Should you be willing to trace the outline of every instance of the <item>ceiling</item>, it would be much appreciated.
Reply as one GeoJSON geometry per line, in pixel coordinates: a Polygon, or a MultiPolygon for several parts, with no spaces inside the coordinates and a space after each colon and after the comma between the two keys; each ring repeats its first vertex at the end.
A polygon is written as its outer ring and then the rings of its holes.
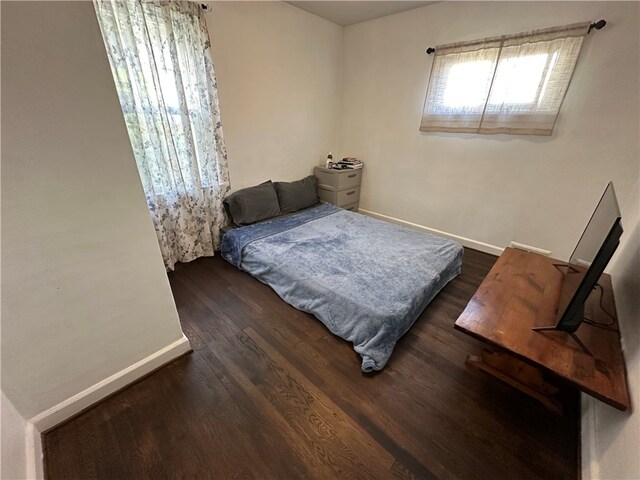
{"type": "Polygon", "coordinates": [[[340,25],[345,26],[424,6],[437,2],[431,1],[369,1],[365,0],[355,1],[334,1],[285,1],[287,3],[331,21],[340,25]]]}

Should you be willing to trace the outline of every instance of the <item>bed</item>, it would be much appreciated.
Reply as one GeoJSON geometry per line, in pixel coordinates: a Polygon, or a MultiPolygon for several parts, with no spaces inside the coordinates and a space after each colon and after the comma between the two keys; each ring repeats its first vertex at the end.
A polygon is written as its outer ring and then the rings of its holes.
{"type": "Polygon", "coordinates": [[[356,352],[362,357],[362,372],[373,372],[384,368],[398,340],[412,325],[425,308],[443,287],[460,273],[463,249],[457,242],[396,225],[342,209],[330,204],[321,204],[303,211],[228,230],[222,238],[221,253],[226,260],[268,285],[285,301],[296,308],[314,315],[334,334],[352,343],[356,352]]]}

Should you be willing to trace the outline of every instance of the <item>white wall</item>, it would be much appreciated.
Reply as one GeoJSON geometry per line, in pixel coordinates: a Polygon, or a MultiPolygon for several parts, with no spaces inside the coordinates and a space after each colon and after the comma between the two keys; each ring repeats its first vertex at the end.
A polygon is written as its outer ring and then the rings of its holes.
{"type": "Polygon", "coordinates": [[[2,388],[20,414],[28,419],[183,337],[145,201],[93,7],[91,2],[2,2],[2,374],[2,388]]]}
{"type": "Polygon", "coordinates": [[[5,480],[22,479],[27,478],[26,443],[26,431],[27,425],[25,420],[16,410],[4,393],[0,391],[0,442],[1,446],[0,465],[0,478],[5,480]]]}
{"type": "Polygon", "coordinates": [[[582,448],[583,454],[583,479],[640,479],[640,415],[637,411],[640,407],[640,244],[640,183],[636,182],[635,186],[622,204],[623,226],[625,231],[619,250],[611,263],[610,268],[616,299],[616,305],[622,334],[624,341],[624,350],[633,407],[633,412],[621,412],[610,407],[587,396],[583,396],[582,448]]]}
{"type": "Polygon", "coordinates": [[[640,140],[639,135],[639,3],[602,2],[443,2],[344,28],[344,84],[339,145],[340,155],[352,154],[365,160],[360,208],[380,213],[500,247],[508,246],[511,240],[551,250],[554,257],[567,259],[608,181],[613,180],[620,198],[626,198],[639,173],[640,140]],[[591,33],[586,39],[581,56],[552,137],[423,133],[418,131],[432,57],[425,54],[425,47],[601,18],[609,22],[603,30],[591,33]]]}
{"type": "Polygon", "coordinates": [[[293,180],[311,174],[314,166],[323,162],[328,152],[336,148],[336,130],[340,100],[340,90],[342,59],[342,27],[281,2],[209,2],[207,20],[212,42],[212,51],[217,76],[224,133],[228,150],[231,186],[234,190],[259,183],[266,180],[293,180]]]}

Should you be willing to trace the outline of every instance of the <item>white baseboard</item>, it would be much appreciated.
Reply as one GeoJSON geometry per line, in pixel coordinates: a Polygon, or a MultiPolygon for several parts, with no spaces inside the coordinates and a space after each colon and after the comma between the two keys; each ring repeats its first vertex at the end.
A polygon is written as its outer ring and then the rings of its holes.
{"type": "Polygon", "coordinates": [[[455,240],[467,247],[497,256],[501,255],[504,250],[504,248],[464,237],[435,229],[400,219],[364,209],[359,209],[358,212],[375,218],[429,233],[455,240]]]}
{"type": "MultiPolygon", "coordinates": [[[[526,251],[532,253],[534,253],[545,256],[550,256],[552,251],[541,248],[528,245],[513,241],[510,242],[510,247],[526,251]]],[[[587,267],[589,266],[591,265],[587,265],[587,267]]]]}
{"type": "Polygon", "coordinates": [[[191,348],[188,339],[184,336],[180,339],[147,357],[86,389],[39,414],[29,420],[39,432],[44,432],[85,409],[109,395],[185,353],[189,352],[191,348]]]}
{"type": "Polygon", "coordinates": [[[84,410],[108,396],[176,358],[192,350],[187,338],[183,335],[180,339],[147,357],[46,410],[35,416],[27,421],[27,474],[29,479],[39,479],[43,478],[41,434],[46,431],[84,410]]]}
{"type": "Polygon", "coordinates": [[[597,462],[596,432],[595,409],[595,402],[594,397],[581,393],[581,476],[582,480],[598,480],[600,477],[599,466],[597,462]]]}
{"type": "Polygon", "coordinates": [[[30,480],[34,479],[39,480],[44,479],[43,466],[43,455],[41,434],[34,426],[32,422],[27,422],[26,427],[26,478],[30,480]]]}

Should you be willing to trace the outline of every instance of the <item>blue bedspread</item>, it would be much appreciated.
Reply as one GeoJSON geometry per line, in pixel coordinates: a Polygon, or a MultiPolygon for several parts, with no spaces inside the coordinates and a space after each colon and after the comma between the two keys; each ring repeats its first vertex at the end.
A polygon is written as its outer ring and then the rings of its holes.
{"type": "Polygon", "coordinates": [[[463,248],[457,242],[381,221],[326,204],[308,210],[229,231],[223,236],[221,252],[226,260],[272,287],[280,297],[296,308],[314,315],[335,334],[353,343],[355,351],[361,355],[363,372],[381,370],[386,364],[398,339],[409,329],[426,306],[447,283],[460,273],[463,248]]]}

